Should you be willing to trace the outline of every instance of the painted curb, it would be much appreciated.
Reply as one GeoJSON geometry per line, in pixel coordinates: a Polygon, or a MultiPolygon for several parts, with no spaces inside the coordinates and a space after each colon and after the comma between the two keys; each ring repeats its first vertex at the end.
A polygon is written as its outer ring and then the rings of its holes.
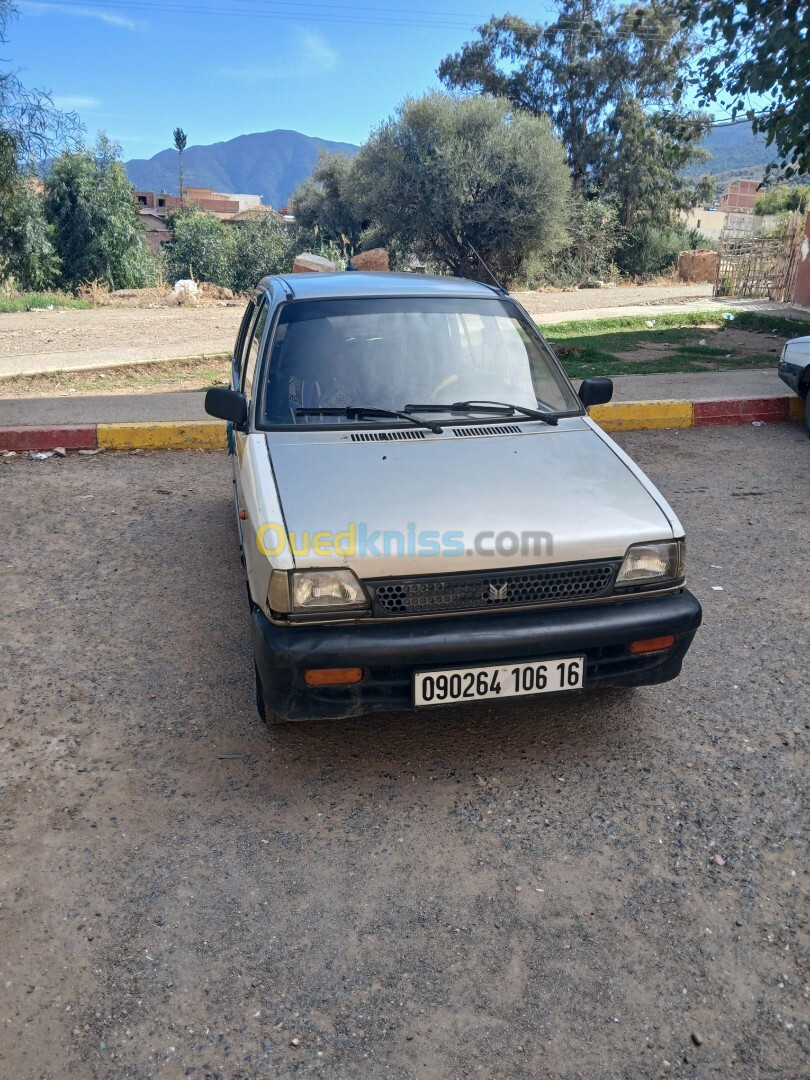
{"type": "Polygon", "coordinates": [[[96,425],[90,423],[84,425],[47,425],[39,427],[14,426],[0,429],[0,449],[19,452],[52,450],[56,447],[63,447],[67,449],[96,449],[96,425]]]}
{"type": "Polygon", "coordinates": [[[117,450],[137,450],[193,449],[221,450],[226,448],[226,426],[220,420],[207,421],[130,423],[97,424],[97,444],[100,449],[117,450]]]}
{"type": "Polygon", "coordinates": [[[589,414],[605,431],[681,428],[693,426],[693,403],[685,401],[649,401],[645,402],[620,402],[591,407],[589,414]]]}
{"type": "MultiPolygon", "coordinates": [[[[227,448],[226,425],[217,420],[198,421],[27,426],[20,425],[0,428],[0,450],[23,452],[53,449],[59,445],[67,449],[142,450],[223,450],[227,448]]],[[[784,422],[804,419],[804,401],[796,396],[771,398],[722,399],[698,401],[665,401],[619,402],[590,408],[588,415],[606,431],[677,429],[700,426],[784,422]]]]}

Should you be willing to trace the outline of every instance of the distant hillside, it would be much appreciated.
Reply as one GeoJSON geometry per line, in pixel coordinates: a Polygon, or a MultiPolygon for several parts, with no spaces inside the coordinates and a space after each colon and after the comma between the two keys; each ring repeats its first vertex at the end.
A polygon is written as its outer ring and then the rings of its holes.
{"type": "MultiPolygon", "coordinates": [[[[307,136],[291,130],[275,130],[266,132],[243,135],[227,141],[205,146],[188,146],[183,155],[184,183],[190,186],[209,187],[219,192],[261,194],[266,204],[279,208],[287,202],[297,184],[308,177],[321,150],[354,154],[358,148],[352,144],[340,143],[307,136]]],[[[125,166],[131,182],[137,188],[178,194],[178,167],[177,152],[172,148],[160,152],[148,160],[138,159],[127,162],[125,166]]]]}
{"type": "Polygon", "coordinates": [[[764,134],[753,135],[750,124],[740,124],[731,126],[713,128],[703,146],[713,155],[706,167],[713,173],[728,173],[736,170],[757,169],[762,173],[775,154],[775,147],[766,147],[764,134]]]}

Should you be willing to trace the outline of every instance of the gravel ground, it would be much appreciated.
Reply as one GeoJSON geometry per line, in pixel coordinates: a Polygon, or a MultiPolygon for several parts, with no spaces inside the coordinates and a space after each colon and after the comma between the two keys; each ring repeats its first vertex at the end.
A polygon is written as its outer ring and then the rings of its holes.
{"type": "Polygon", "coordinates": [[[0,466],[4,510],[0,650],[0,964],[2,968],[0,1075],[11,1078],[250,1078],[266,1076],[486,1078],[806,1077],[808,1056],[806,888],[802,788],[806,774],[808,581],[798,558],[807,541],[807,437],[800,425],[626,433],[620,440],[672,499],[690,534],[691,586],[704,604],[705,619],[679,681],[656,688],[286,728],[270,735],[254,714],[247,615],[224,455],[193,453],[13,461],[0,466]]]}

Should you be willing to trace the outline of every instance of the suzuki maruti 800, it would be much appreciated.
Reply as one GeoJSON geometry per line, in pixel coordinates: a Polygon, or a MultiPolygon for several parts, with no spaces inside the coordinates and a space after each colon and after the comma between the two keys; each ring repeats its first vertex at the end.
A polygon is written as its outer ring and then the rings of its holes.
{"type": "Polygon", "coordinates": [[[329,718],[552,693],[572,694],[598,686],[639,686],[675,678],[701,620],[701,607],[685,586],[685,531],[664,498],[631,459],[587,416],[587,406],[608,401],[613,389],[608,379],[586,379],[577,393],[535,325],[513,298],[497,287],[446,277],[348,272],[270,277],[260,283],[245,312],[234,353],[231,386],[208,391],[207,412],[228,422],[238,526],[248,586],[259,711],[268,722],[329,718]]]}

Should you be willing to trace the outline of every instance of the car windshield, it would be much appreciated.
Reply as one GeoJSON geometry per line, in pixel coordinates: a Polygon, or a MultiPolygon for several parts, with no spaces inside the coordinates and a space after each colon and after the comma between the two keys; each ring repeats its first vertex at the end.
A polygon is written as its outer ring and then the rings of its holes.
{"type": "MultiPolygon", "coordinates": [[[[469,422],[470,416],[493,419],[494,410],[483,403],[493,401],[556,413],[578,413],[582,409],[552,353],[511,302],[499,299],[419,298],[367,298],[291,302],[283,308],[272,341],[266,372],[262,419],[266,426],[349,424],[356,426],[399,423],[376,416],[340,416],[339,411],[353,405],[401,412],[411,402],[437,406],[463,402],[481,403],[480,414],[472,407],[463,416],[447,414],[448,421],[469,422]]],[[[432,408],[430,416],[444,416],[432,408]]]]}

